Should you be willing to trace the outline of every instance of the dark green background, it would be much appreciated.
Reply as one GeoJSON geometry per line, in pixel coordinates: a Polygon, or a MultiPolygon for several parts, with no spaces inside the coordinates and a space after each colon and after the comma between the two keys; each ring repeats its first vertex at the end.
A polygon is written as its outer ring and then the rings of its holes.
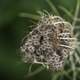
{"type": "MultiPolygon", "coordinates": [[[[25,34],[29,32],[32,29],[29,26],[33,24],[32,21],[37,22],[37,21],[31,19],[26,17],[20,17],[19,14],[23,12],[26,13],[34,14],[38,15],[37,12],[38,11],[42,11],[44,9],[50,12],[51,13],[56,15],[51,9],[51,8],[46,1],[47,0],[0,0],[0,80],[51,80],[53,75],[58,73],[53,73],[46,70],[44,70],[34,76],[28,78],[24,77],[27,75],[27,72],[29,68],[30,64],[25,64],[25,63],[21,61],[20,55],[20,51],[19,49],[21,42],[21,40],[25,34]]],[[[61,16],[67,20],[68,21],[72,22],[72,19],[68,18],[70,17],[65,14],[65,13],[60,10],[59,6],[62,6],[69,10],[71,14],[72,13],[74,16],[77,0],[51,0],[51,1],[55,6],[59,12],[61,16]]],[[[37,66],[38,68],[38,65],[34,65],[34,70],[37,66]]],[[[58,79],[64,80],[64,77],[60,78],[58,79]]],[[[68,78],[65,79],[68,80],[68,78]]]]}

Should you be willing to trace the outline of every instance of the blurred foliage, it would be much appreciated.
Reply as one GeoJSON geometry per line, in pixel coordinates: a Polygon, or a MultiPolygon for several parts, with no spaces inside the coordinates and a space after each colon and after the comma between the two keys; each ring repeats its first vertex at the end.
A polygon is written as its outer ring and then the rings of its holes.
{"type": "MultiPolygon", "coordinates": [[[[57,72],[51,72],[46,70],[46,69],[39,71],[38,69],[37,72],[35,72],[36,68],[40,67],[42,65],[33,65],[32,70],[35,73],[31,75],[30,74],[27,78],[27,75],[29,71],[31,64],[26,64],[22,62],[20,56],[20,52],[19,48],[21,43],[21,40],[24,36],[26,34],[31,30],[31,28],[30,26],[34,24],[38,21],[40,15],[37,13],[40,11],[46,10],[52,14],[57,15],[59,15],[68,21],[69,21],[75,26],[76,23],[79,28],[80,26],[80,8],[80,0],[0,0],[0,79],[3,80],[64,80],[80,80],[80,78],[79,73],[80,75],[80,69],[77,70],[77,72],[78,72],[76,76],[77,76],[76,79],[73,78],[73,73],[74,72],[66,70],[68,71],[57,72]],[[79,11],[76,11],[76,6],[77,8],[79,11]],[[78,18],[73,18],[76,17],[76,13],[78,18]]],[[[76,31],[74,32],[79,32],[79,29],[75,28],[76,31]]],[[[80,57],[80,52],[78,52],[79,54],[80,57]]],[[[80,67],[79,63],[78,66],[80,67]]],[[[67,67],[68,68],[68,64],[67,67]]]]}

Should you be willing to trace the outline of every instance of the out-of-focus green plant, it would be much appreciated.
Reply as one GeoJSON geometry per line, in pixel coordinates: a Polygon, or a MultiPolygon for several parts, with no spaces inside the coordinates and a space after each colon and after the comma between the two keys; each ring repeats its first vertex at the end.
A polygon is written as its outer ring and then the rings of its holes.
{"type": "MultiPolygon", "coordinates": [[[[79,46],[78,46],[73,55],[69,59],[69,61],[66,61],[65,69],[63,71],[59,72],[50,72],[44,69],[41,65],[37,65],[25,64],[20,60],[19,55],[20,51],[18,50],[20,45],[21,40],[24,36],[26,34],[31,30],[32,30],[32,27],[29,26],[35,25],[37,21],[38,21],[40,17],[39,13],[40,11],[43,12],[45,10],[49,12],[54,15],[58,15],[62,17],[68,21],[71,22],[74,28],[74,32],[75,34],[77,33],[79,34],[80,26],[80,20],[79,16],[80,12],[80,0],[16,0],[1,0],[0,3],[1,4],[0,11],[0,66],[0,72],[3,79],[7,80],[9,79],[14,80],[24,80],[28,79],[35,80],[65,80],[63,79],[70,80],[79,80],[80,78],[79,73],[80,75],[80,52],[79,48],[80,48],[79,42],[77,42],[79,46]]],[[[78,39],[80,39],[80,38],[78,35],[78,39]]]]}

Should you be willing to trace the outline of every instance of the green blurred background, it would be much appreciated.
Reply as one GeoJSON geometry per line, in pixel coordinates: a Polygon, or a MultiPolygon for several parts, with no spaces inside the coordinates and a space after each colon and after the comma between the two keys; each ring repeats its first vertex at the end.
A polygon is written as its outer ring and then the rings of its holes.
{"type": "MultiPolygon", "coordinates": [[[[25,34],[27,34],[32,28],[29,26],[35,24],[38,20],[38,16],[40,15],[36,12],[46,10],[52,14],[56,15],[60,15],[62,17],[66,20],[72,23],[74,22],[75,25],[79,27],[80,27],[80,10],[80,0],[0,0],[0,80],[80,80],[80,75],[79,77],[80,72],[80,68],[77,72],[77,74],[74,78],[73,73],[73,71],[68,72],[69,67],[68,66],[64,73],[64,71],[60,72],[52,72],[45,69],[38,72],[33,75],[27,77],[31,64],[26,64],[23,62],[21,60],[19,46],[20,48],[21,41],[25,34]],[[74,19],[74,16],[79,18],[76,22],[74,19]],[[75,16],[75,13],[77,13],[77,16],[75,16]],[[76,9],[77,6],[78,12],[76,9]]],[[[32,70],[34,71],[39,67],[42,65],[33,65],[32,70]]],[[[76,28],[75,32],[79,32],[79,28],[78,31],[76,28]]],[[[78,67],[80,67],[80,64],[78,64],[78,67]]]]}

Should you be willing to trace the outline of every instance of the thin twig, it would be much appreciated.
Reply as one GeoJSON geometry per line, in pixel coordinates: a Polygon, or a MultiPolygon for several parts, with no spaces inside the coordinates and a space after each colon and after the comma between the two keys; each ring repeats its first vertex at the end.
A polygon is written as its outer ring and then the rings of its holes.
{"type": "Polygon", "coordinates": [[[40,16],[34,14],[26,13],[20,13],[19,16],[21,17],[25,17],[30,18],[35,20],[39,20],[40,18],[40,16]]]}
{"type": "Polygon", "coordinates": [[[51,8],[53,12],[54,13],[59,16],[60,15],[58,11],[54,5],[50,0],[46,0],[46,1],[51,8]]]}
{"type": "Polygon", "coordinates": [[[73,23],[72,24],[74,28],[77,21],[76,20],[78,16],[79,12],[79,8],[80,4],[79,5],[79,0],[77,0],[77,3],[75,13],[73,23]]]}
{"type": "MultiPolygon", "coordinates": [[[[73,20],[74,20],[74,16],[70,13],[71,12],[64,7],[63,6],[59,6],[60,9],[67,14],[67,16],[71,18],[73,20]]],[[[80,18],[75,18],[75,20],[80,22],[80,18]]]]}
{"type": "Polygon", "coordinates": [[[40,67],[34,71],[29,73],[26,77],[31,77],[37,74],[43,70],[44,70],[44,67],[42,66],[40,67]]]}

